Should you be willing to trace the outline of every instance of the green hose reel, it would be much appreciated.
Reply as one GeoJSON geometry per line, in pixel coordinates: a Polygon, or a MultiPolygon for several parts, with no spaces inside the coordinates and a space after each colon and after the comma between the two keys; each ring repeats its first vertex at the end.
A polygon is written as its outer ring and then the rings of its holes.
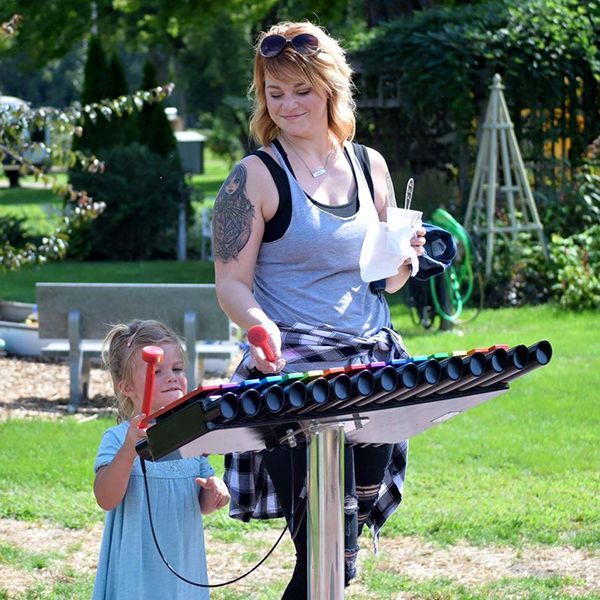
{"type": "Polygon", "coordinates": [[[434,211],[431,219],[431,223],[448,231],[453,237],[457,245],[457,256],[453,264],[440,275],[444,280],[444,286],[436,285],[436,278],[432,278],[429,282],[432,301],[436,312],[443,319],[455,323],[459,321],[464,307],[473,294],[475,277],[473,271],[473,261],[474,255],[470,236],[461,224],[444,209],[439,208],[434,211]],[[445,287],[449,294],[446,302],[441,302],[438,289],[445,287]]]}

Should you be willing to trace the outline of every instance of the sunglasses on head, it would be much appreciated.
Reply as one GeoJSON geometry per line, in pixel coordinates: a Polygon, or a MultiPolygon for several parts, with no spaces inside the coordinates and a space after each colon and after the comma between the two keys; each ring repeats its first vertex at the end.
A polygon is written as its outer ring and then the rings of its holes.
{"type": "Polygon", "coordinates": [[[319,49],[319,43],[317,37],[308,33],[301,33],[289,39],[281,35],[277,34],[267,35],[261,42],[259,48],[260,55],[266,58],[272,58],[278,56],[289,44],[298,53],[304,56],[309,56],[316,53],[319,49]]]}

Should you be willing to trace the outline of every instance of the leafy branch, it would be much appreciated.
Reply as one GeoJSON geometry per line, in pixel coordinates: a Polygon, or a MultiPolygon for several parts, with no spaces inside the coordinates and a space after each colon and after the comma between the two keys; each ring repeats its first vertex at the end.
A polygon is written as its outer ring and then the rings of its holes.
{"type": "Polygon", "coordinates": [[[0,24],[0,33],[4,34],[7,37],[12,37],[16,32],[19,26],[23,19],[21,15],[15,13],[9,21],[0,24]]]}
{"type": "MultiPolygon", "coordinates": [[[[44,238],[39,246],[29,243],[21,248],[15,248],[6,240],[0,242],[0,272],[17,270],[28,264],[38,264],[51,260],[63,258],[66,252],[71,231],[74,225],[96,218],[105,207],[103,203],[95,202],[85,190],[75,190],[71,184],[61,184],[54,175],[45,172],[28,158],[27,154],[40,149],[47,151],[52,163],[72,168],[78,164],[84,171],[100,173],[104,172],[104,163],[95,156],[89,156],[77,150],[65,150],[54,144],[48,145],[26,141],[29,130],[51,127],[58,133],[80,137],[83,132],[82,122],[86,116],[92,124],[100,117],[108,120],[141,110],[145,104],[160,102],[172,93],[175,85],[169,84],[129,95],[82,105],[78,104],[62,109],[51,108],[33,109],[28,105],[0,107],[0,160],[8,160],[14,165],[18,165],[22,174],[30,173],[52,190],[54,194],[65,198],[64,215],[52,234],[44,238]]],[[[4,22],[2,29],[10,28],[4,22]]]]}

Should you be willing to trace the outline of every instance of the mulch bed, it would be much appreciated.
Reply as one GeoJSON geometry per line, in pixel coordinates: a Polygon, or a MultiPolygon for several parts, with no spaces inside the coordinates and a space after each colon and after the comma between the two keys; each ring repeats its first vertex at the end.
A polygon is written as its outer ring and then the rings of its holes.
{"type": "MultiPolygon", "coordinates": [[[[60,418],[67,415],[67,407],[69,400],[69,369],[67,360],[41,357],[24,357],[6,356],[0,358],[0,381],[2,385],[2,393],[0,397],[0,420],[17,417],[60,418]]],[[[100,368],[92,368],[90,374],[89,399],[81,403],[75,417],[81,419],[116,416],[110,378],[107,372],[100,368]]],[[[222,383],[226,378],[209,374],[202,383],[206,384],[222,383]]]]}

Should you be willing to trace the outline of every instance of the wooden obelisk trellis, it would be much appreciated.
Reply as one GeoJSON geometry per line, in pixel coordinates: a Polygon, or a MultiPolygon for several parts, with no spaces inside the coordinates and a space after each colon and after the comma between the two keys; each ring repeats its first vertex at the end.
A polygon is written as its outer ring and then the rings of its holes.
{"type": "Polygon", "coordinates": [[[487,278],[491,273],[495,234],[509,231],[515,240],[519,231],[537,231],[545,257],[548,257],[545,237],[528,180],[525,168],[502,90],[504,89],[500,75],[496,74],[490,87],[491,91],[479,146],[474,177],[470,192],[464,224],[465,228],[481,238],[486,237],[486,260],[485,273],[487,278]],[[510,221],[510,225],[498,225],[495,221],[496,208],[504,199],[510,221]],[[522,218],[518,219],[517,210],[519,210],[522,218]]]}

